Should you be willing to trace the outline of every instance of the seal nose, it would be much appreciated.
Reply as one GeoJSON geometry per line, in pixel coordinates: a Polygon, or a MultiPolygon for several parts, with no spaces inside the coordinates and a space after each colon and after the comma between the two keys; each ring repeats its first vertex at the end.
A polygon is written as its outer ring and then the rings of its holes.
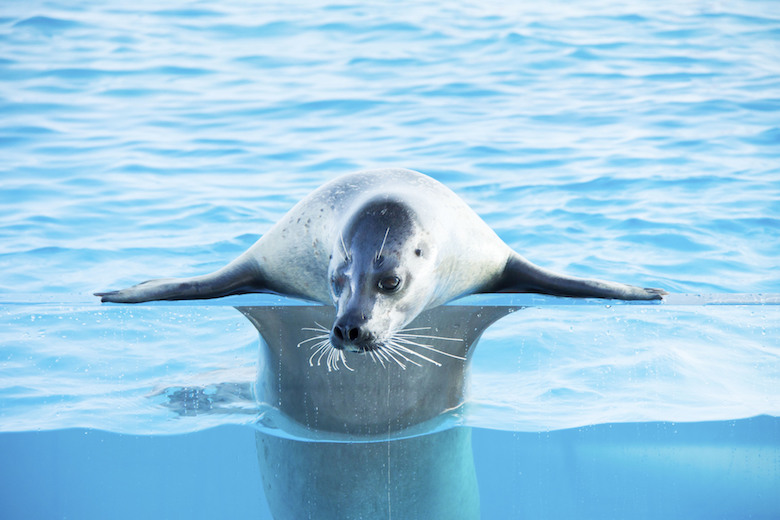
{"type": "Polygon", "coordinates": [[[357,347],[356,350],[370,342],[371,338],[366,328],[354,323],[340,322],[335,323],[331,332],[330,339],[332,346],[338,349],[342,350],[349,347],[357,347]]]}
{"type": "Polygon", "coordinates": [[[342,341],[346,339],[353,342],[360,336],[361,332],[359,327],[353,327],[348,329],[345,327],[340,327],[336,326],[338,327],[334,327],[334,334],[342,341]]]}

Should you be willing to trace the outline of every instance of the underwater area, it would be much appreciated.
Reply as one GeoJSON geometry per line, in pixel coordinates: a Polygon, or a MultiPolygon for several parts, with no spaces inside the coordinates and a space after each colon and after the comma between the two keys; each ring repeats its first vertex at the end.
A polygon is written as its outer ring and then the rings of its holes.
{"type": "Polygon", "coordinates": [[[499,2],[289,2],[73,2],[12,0],[0,6],[0,462],[0,519],[102,518],[212,518],[771,519],[780,517],[780,7],[774,2],[551,2],[540,5],[499,2]],[[165,276],[192,276],[215,271],[245,251],[307,193],[344,172],[383,167],[409,167],[439,180],[464,199],[507,244],[533,262],[557,272],[665,289],[664,302],[619,302],[531,295],[478,295],[457,300],[425,317],[438,336],[464,334],[468,362],[429,352],[430,361],[380,363],[348,354],[349,370],[319,355],[311,329],[324,324],[327,309],[276,295],[243,295],[214,300],[124,305],[102,304],[91,294],[165,276]],[[456,405],[424,420],[369,425],[372,411],[402,404],[400,398],[426,383],[420,403],[455,395],[456,405]],[[327,404],[353,403],[350,417],[329,416],[327,404]],[[327,393],[302,392],[295,379],[326,387],[327,393]],[[340,420],[348,434],[331,431],[340,420]]]}

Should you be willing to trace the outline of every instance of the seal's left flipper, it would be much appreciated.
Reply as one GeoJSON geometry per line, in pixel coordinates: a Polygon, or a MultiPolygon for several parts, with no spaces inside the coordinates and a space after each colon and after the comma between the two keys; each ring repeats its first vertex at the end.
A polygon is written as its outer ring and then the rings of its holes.
{"type": "Polygon", "coordinates": [[[660,300],[667,292],[661,289],[647,288],[642,288],[615,282],[584,279],[554,273],[531,263],[518,254],[514,254],[510,257],[502,274],[494,287],[494,291],[501,292],[537,293],[559,296],[632,300],[660,300]]]}

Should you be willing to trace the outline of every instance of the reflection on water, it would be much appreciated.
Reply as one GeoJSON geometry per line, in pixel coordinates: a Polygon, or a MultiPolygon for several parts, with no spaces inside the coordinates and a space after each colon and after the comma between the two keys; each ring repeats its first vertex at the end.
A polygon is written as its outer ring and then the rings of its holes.
{"type": "Polygon", "coordinates": [[[434,433],[388,441],[366,442],[308,442],[278,437],[261,431],[256,432],[257,452],[265,495],[275,520],[298,520],[302,518],[333,519],[355,519],[394,518],[427,520],[437,518],[474,520],[479,518],[479,496],[471,442],[471,428],[459,427],[434,433]]]}
{"type": "Polygon", "coordinates": [[[311,329],[317,324],[329,330],[334,320],[335,308],[320,306],[272,306],[268,307],[238,307],[257,328],[262,338],[256,393],[257,399],[309,429],[356,436],[370,436],[400,431],[432,419],[462,404],[471,352],[482,333],[489,325],[516,308],[507,306],[446,306],[428,310],[417,317],[408,327],[424,330],[427,335],[444,338],[427,340],[438,352],[422,351],[435,362],[404,363],[384,362],[365,354],[346,354],[347,369],[342,365],[338,371],[312,357],[312,347],[304,342],[312,337],[311,329]]]}
{"type": "Polygon", "coordinates": [[[384,357],[350,353],[334,362],[322,362],[324,345],[312,340],[312,332],[329,330],[335,318],[335,308],[315,306],[285,307],[239,307],[240,311],[256,326],[262,338],[256,398],[312,431],[338,435],[321,443],[282,437],[261,428],[256,433],[257,452],[267,502],[277,520],[308,518],[341,519],[387,517],[469,519],[479,518],[479,496],[471,446],[471,429],[462,427],[401,437],[396,434],[432,420],[463,404],[470,353],[486,327],[512,311],[514,307],[451,306],[424,311],[408,328],[424,332],[416,346],[424,353],[416,358],[409,352],[384,357]]]}

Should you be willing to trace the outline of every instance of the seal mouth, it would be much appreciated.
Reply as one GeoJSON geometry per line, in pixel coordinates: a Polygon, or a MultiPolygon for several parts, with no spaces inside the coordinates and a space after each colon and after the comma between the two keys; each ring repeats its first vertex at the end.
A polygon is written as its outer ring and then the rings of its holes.
{"type": "Polygon", "coordinates": [[[315,321],[315,327],[305,327],[300,330],[315,333],[313,337],[303,340],[297,344],[297,348],[308,343],[312,343],[309,347],[313,352],[309,358],[309,366],[313,367],[316,359],[316,365],[320,367],[323,363],[327,368],[328,372],[339,370],[339,364],[343,364],[344,368],[350,371],[354,371],[347,363],[345,354],[343,349],[337,349],[331,343],[330,337],[331,331],[315,321]]]}
{"type": "Polygon", "coordinates": [[[370,357],[374,364],[378,364],[385,368],[394,364],[406,371],[409,364],[422,367],[425,362],[440,368],[443,364],[431,357],[439,355],[461,361],[467,360],[464,356],[453,354],[444,350],[445,346],[435,346],[429,343],[440,342],[463,342],[463,338],[453,338],[430,334],[430,327],[407,328],[391,333],[387,339],[368,342],[358,345],[348,342],[342,343],[338,348],[331,343],[331,331],[315,321],[315,327],[303,327],[301,331],[314,332],[314,336],[298,343],[297,347],[311,343],[309,347],[312,353],[308,360],[310,367],[324,365],[329,372],[338,371],[341,365],[349,371],[355,371],[347,363],[347,354],[359,354],[370,357]]]}

